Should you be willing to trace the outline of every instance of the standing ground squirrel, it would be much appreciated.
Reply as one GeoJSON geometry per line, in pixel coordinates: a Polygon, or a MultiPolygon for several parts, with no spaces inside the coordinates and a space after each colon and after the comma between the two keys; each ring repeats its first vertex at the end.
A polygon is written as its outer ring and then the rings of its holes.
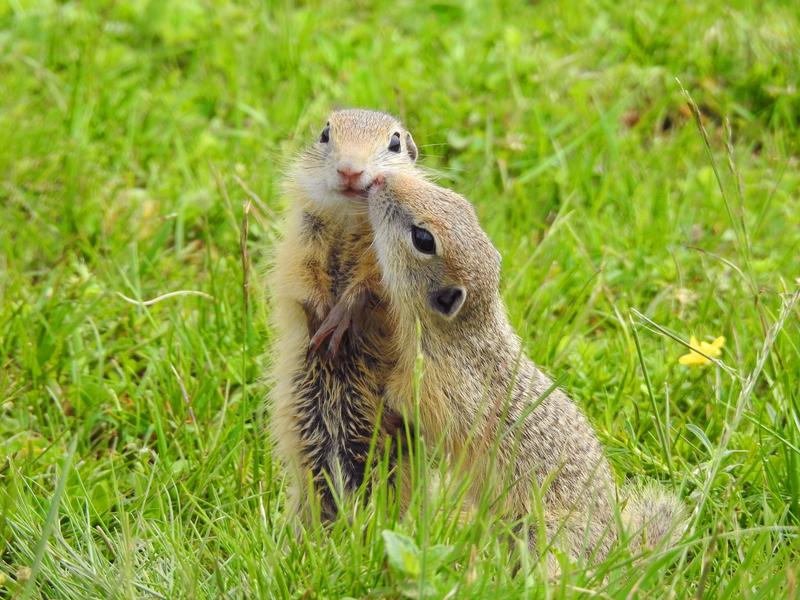
{"type": "Polygon", "coordinates": [[[380,442],[399,428],[398,417],[383,412],[383,387],[392,359],[388,340],[393,333],[381,300],[380,276],[371,248],[372,236],[363,208],[355,211],[349,199],[365,196],[375,174],[381,169],[413,170],[418,151],[410,134],[397,119],[380,112],[351,109],[332,112],[317,141],[298,157],[288,174],[284,190],[291,203],[270,276],[275,333],[272,400],[272,428],[276,449],[292,478],[291,509],[308,519],[310,501],[306,495],[310,478],[320,498],[322,515],[326,520],[336,516],[335,495],[356,491],[364,479],[367,458],[377,421],[381,420],[380,442]]]}
{"type": "MultiPolygon", "coordinates": [[[[375,179],[368,195],[368,214],[374,237],[374,246],[389,304],[395,320],[394,344],[397,361],[387,382],[386,399],[401,414],[414,415],[412,382],[418,343],[424,359],[416,426],[423,436],[442,441],[447,454],[464,459],[476,498],[489,489],[499,500],[500,512],[515,521],[534,511],[532,482],[540,488],[547,540],[573,557],[603,557],[617,537],[615,509],[616,491],[610,467],[592,427],[577,406],[523,354],[521,342],[509,322],[499,291],[500,256],[480,226],[472,205],[461,196],[408,173],[389,172],[375,179]]],[[[681,501],[655,486],[633,493],[622,511],[623,524],[640,531],[630,546],[640,547],[642,539],[654,546],[683,519],[681,501]]],[[[528,532],[529,543],[535,548],[537,527],[528,532]]]]}

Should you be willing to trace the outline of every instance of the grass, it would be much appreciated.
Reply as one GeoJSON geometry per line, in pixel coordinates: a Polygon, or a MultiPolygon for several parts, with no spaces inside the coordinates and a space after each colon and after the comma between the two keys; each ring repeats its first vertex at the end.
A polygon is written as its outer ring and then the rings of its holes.
{"type": "Polygon", "coordinates": [[[0,597],[465,597],[798,597],[800,502],[800,183],[800,16],[792,2],[703,0],[690,3],[587,2],[339,3],[147,1],[66,3],[13,0],[0,4],[0,498],[0,597]],[[503,255],[502,295],[529,353],[579,402],[597,428],[619,480],[655,479],[680,492],[693,512],[688,535],[674,551],[646,556],[634,567],[623,547],[594,569],[567,566],[563,579],[548,583],[534,560],[521,552],[510,559],[501,524],[484,512],[466,526],[456,526],[447,496],[417,503],[402,520],[380,485],[373,502],[327,532],[317,528],[296,539],[284,518],[284,478],[271,452],[261,377],[269,361],[268,310],[256,277],[278,235],[280,167],[318,131],[329,108],[340,104],[388,109],[405,119],[422,150],[422,162],[475,203],[483,225],[503,255]],[[677,364],[690,336],[728,338],[719,363],[693,369],[677,364]],[[251,202],[245,245],[253,266],[246,298],[240,237],[246,200],[251,202]]]}

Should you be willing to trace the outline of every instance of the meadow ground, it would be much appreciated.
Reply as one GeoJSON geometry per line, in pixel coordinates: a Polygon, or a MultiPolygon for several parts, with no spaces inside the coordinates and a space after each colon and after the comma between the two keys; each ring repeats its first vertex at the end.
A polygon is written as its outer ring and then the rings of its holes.
{"type": "Polygon", "coordinates": [[[600,2],[310,2],[66,2],[6,0],[0,11],[0,597],[493,597],[798,597],[800,558],[800,172],[800,12],[792,1],[600,2]],[[264,433],[269,310],[255,276],[278,236],[280,170],[290,155],[315,136],[334,105],[366,106],[395,112],[407,122],[422,150],[422,163],[475,203],[483,225],[503,255],[502,293],[528,352],[579,402],[597,429],[619,480],[656,480],[680,493],[692,511],[689,530],[679,547],[633,562],[623,547],[594,569],[567,565],[560,581],[546,582],[539,563],[501,542],[508,528],[484,512],[462,527],[447,512],[449,497],[420,500],[402,520],[380,487],[374,502],[326,532],[318,528],[297,539],[284,519],[284,479],[264,433]],[[684,366],[677,362],[692,334],[705,341],[726,337],[719,364],[684,366]],[[253,265],[245,298],[240,237],[246,201],[251,201],[246,248],[253,265]],[[697,126],[680,85],[694,98],[707,139],[697,126]],[[149,306],[140,302],[178,291],[203,292],[171,296],[149,306]]]}

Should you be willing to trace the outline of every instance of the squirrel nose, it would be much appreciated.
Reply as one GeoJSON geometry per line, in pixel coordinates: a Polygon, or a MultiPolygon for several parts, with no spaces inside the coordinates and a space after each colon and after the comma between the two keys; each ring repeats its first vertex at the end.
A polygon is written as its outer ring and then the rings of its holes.
{"type": "Polygon", "coordinates": [[[354,184],[363,173],[363,170],[359,171],[355,171],[350,169],[336,169],[340,177],[343,181],[351,185],[354,184]]]}

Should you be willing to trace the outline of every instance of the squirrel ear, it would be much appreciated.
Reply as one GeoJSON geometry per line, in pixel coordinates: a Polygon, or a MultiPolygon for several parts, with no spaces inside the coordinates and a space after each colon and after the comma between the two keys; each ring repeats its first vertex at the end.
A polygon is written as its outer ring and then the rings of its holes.
{"type": "Polygon", "coordinates": [[[466,289],[460,286],[454,285],[439,289],[431,293],[430,298],[430,303],[433,310],[439,313],[448,319],[451,319],[456,316],[462,307],[466,298],[466,289]]]}
{"type": "Polygon", "coordinates": [[[406,150],[413,163],[417,160],[418,154],[418,150],[416,145],[410,133],[406,132],[406,150]]]}

